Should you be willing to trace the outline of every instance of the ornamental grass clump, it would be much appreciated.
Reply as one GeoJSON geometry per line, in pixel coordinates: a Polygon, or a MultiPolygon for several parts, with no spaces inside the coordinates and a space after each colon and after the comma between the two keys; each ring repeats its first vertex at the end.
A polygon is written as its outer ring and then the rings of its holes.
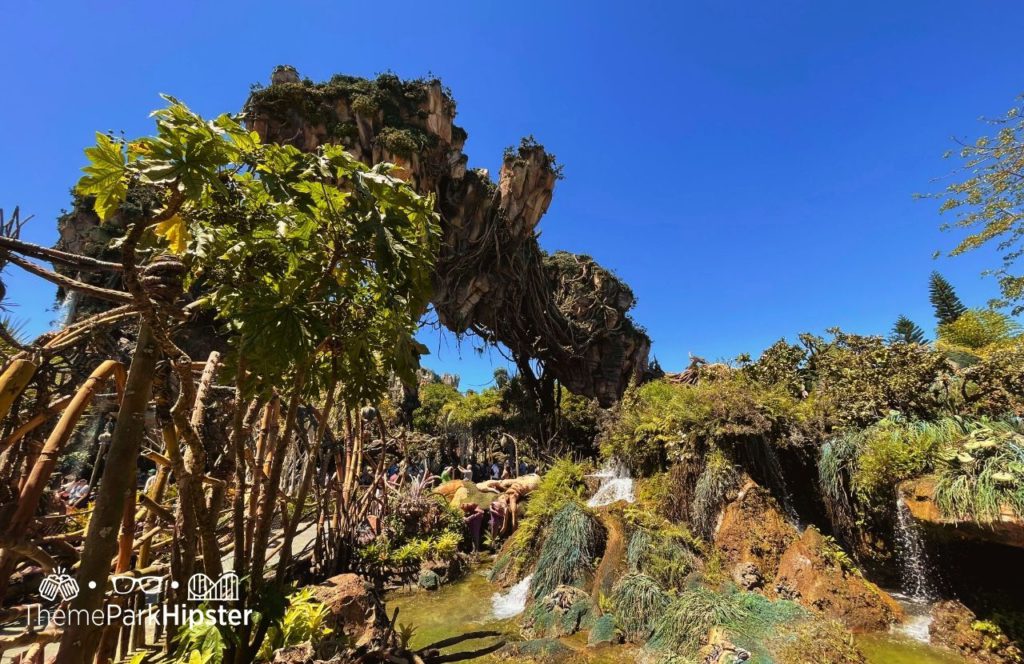
{"type": "Polygon", "coordinates": [[[738,601],[735,593],[721,594],[702,586],[698,586],[682,594],[670,604],[656,623],[653,635],[647,643],[648,648],[655,650],[686,654],[694,654],[703,644],[712,627],[720,626],[729,629],[749,618],[748,610],[738,601]]]}
{"type": "Polygon", "coordinates": [[[652,635],[655,623],[670,603],[670,599],[654,579],[643,574],[631,573],[623,577],[613,588],[611,602],[620,627],[626,640],[635,643],[643,643],[652,635]]]}
{"type": "Polygon", "coordinates": [[[629,570],[634,573],[647,575],[664,588],[680,588],[690,573],[699,567],[699,560],[693,552],[675,538],[660,532],[652,532],[644,528],[635,530],[627,548],[626,557],[629,570]]]}
{"type": "Polygon", "coordinates": [[[581,579],[583,575],[593,569],[595,560],[604,546],[604,529],[592,515],[579,502],[569,502],[556,513],[548,530],[539,554],[531,585],[531,594],[534,599],[539,599],[551,593],[557,586],[565,584],[571,585],[581,579]]]}

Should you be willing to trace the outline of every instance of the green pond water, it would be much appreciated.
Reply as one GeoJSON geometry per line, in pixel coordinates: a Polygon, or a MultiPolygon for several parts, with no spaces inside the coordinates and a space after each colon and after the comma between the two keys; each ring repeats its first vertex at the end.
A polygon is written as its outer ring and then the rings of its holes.
{"type": "MultiPolygon", "coordinates": [[[[506,641],[520,640],[517,618],[498,620],[493,615],[492,600],[497,588],[486,580],[484,573],[475,571],[459,582],[444,586],[436,592],[413,591],[391,593],[386,600],[389,616],[399,607],[398,623],[416,626],[410,643],[413,648],[419,648],[446,638],[472,631],[491,630],[501,632],[506,641]]],[[[918,642],[908,637],[894,634],[868,634],[855,637],[870,664],[963,664],[964,660],[956,655],[918,642]]],[[[635,651],[631,647],[619,646],[597,649],[587,649],[585,635],[577,635],[561,642],[568,648],[563,662],[585,662],[589,664],[616,664],[636,661],[635,651]]],[[[492,643],[493,638],[467,643],[445,652],[471,650],[492,643]]],[[[509,659],[488,657],[476,660],[485,664],[509,659]]]]}

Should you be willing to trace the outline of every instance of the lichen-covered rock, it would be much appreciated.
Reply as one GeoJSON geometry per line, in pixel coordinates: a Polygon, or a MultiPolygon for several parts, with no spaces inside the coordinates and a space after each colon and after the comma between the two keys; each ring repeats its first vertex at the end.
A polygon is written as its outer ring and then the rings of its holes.
{"type": "Polygon", "coordinates": [[[601,646],[610,645],[621,642],[621,638],[616,628],[616,624],[615,617],[610,614],[606,614],[599,617],[594,621],[592,626],[588,635],[588,646],[594,647],[601,646]]]}
{"type": "Polygon", "coordinates": [[[750,660],[751,653],[733,644],[726,637],[725,631],[720,628],[713,628],[709,634],[707,644],[701,648],[698,654],[698,661],[702,664],[737,664],[750,660]]]}
{"type": "Polygon", "coordinates": [[[560,585],[551,593],[535,602],[527,610],[522,623],[524,634],[531,638],[559,638],[572,635],[581,630],[590,628],[596,619],[595,608],[589,595],[582,589],[566,585],[560,585]]]}
{"type": "Polygon", "coordinates": [[[1010,641],[998,626],[986,621],[979,621],[974,613],[960,602],[949,600],[936,603],[932,610],[932,622],[929,629],[930,640],[934,644],[944,646],[960,653],[971,662],[982,664],[1019,664],[1022,660],[1022,652],[1014,643],[1010,641]]]}
{"type": "Polygon", "coordinates": [[[898,604],[886,593],[864,578],[835,544],[827,540],[814,527],[808,527],[798,541],[792,543],[782,555],[772,589],[778,597],[792,600],[841,621],[853,630],[866,631],[883,630],[901,618],[902,612],[898,604]]]}
{"type": "Polygon", "coordinates": [[[438,589],[441,584],[440,576],[434,571],[429,569],[425,569],[420,571],[418,578],[418,584],[421,588],[432,591],[438,589]]]}

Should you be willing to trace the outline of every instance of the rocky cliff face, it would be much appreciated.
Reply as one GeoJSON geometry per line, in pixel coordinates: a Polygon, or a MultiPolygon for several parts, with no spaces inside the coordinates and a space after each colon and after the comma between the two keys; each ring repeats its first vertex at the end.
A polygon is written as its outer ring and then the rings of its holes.
{"type": "Polygon", "coordinates": [[[538,247],[536,229],[551,200],[559,172],[552,155],[530,139],[507,151],[496,184],[485,171],[468,169],[463,147],[467,133],[454,124],[455,103],[438,81],[402,81],[390,74],[372,80],[338,76],[323,84],[299,81],[292,69],[277,70],[270,87],[254,92],[246,107],[249,125],[264,139],[311,151],[327,143],[340,144],[365,163],[391,162],[397,165],[396,175],[412,183],[421,194],[434,194],[442,220],[443,240],[436,273],[434,305],[442,324],[457,333],[474,332],[490,342],[503,342],[519,358],[536,358],[549,378],[556,378],[572,392],[597,398],[604,406],[616,401],[630,380],[646,372],[650,340],[626,315],[635,302],[630,289],[589,257],[560,252],[549,256],[538,247]]]}

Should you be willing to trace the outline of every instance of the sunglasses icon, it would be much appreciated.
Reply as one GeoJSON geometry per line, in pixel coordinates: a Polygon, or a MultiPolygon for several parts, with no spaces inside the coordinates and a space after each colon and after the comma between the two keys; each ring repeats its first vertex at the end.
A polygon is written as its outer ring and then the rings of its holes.
{"type": "Polygon", "coordinates": [[[112,586],[115,593],[121,595],[126,595],[136,590],[140,590],[145,594],[156,594],[160,593],[163,587],[164,577],[152,575],[142,576],[137,577],[124,575],[116,575],[111,577],[112,586]]]}

